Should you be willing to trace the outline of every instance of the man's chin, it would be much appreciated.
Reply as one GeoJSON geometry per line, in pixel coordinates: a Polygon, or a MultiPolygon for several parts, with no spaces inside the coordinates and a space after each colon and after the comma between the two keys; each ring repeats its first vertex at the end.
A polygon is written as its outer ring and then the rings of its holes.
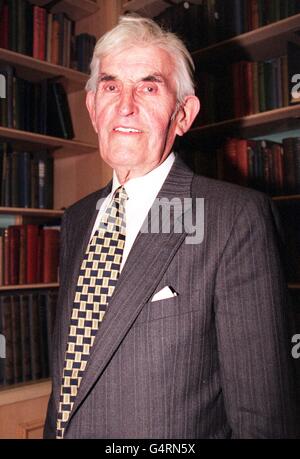
{"type": "Polygon", "coordinates": [[[103,160],[113,168],[119,167],[130,168],[135,167],[142,162],[141,159],[141,150],[136,149],[138,150],[130,151],[126,150],[122,150],[114,152],[109,152],[109,153],[105,155],[101,155],[103,160]]]}

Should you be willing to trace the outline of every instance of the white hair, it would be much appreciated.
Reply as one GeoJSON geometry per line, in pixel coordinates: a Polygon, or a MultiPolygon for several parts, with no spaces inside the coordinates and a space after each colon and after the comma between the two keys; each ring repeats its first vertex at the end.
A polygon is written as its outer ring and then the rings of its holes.
{"type": "Polygon", "coordinates": [[[85,90],[96,92],[97,87],[100,63],[102,58],[118,50],[122,50],[133,45],[154,45],[163,49],[169,53],[175,65],[175,80],[177,87],[177,103],[182,103],[185,97],[195,93],[194,89],[193,74],[195,68],[193,60],[189,52],[183,42],[173,33],[164,30],[151,19],[137,16],[128,15],[120,17],[118,25],[101,37],[96,44],[90,66],[91,70],[91,74],[86,86],[85,90]]]}

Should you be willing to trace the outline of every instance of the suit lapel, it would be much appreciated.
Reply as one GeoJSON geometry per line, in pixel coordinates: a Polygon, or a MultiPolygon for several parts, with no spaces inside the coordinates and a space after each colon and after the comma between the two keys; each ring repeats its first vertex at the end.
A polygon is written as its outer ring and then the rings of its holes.
{"type": "MultiPolygon", "coordinates": [[[[69,421],[97,379],[105,368],[113,354],[128,332],[145,303],[149,300],[160,280],[178,249],[183,242],[186,235],[184,231],[174,233],[174,221],[171,217],[171,229],[166,233],[144,233],[140,231],[126,261],[116,287],[107,312],[96,337],[86,369],[79,389],[69,421]]],[[[175,197],[184,198],[191,196],[191,184],[193,173],[177,158],[164,184],[157,197],[171,199],[175,197]]],[[[159,218],[159,213],[155,210],[151,216],[154,220],[159,218]]],[[[76,261],[76,271],[80,262],[76,261]]]]}

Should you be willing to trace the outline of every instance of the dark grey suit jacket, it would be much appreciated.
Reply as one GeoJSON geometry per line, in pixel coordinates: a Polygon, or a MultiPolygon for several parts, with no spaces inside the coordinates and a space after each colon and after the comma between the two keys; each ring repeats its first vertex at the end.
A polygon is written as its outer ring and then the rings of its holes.
{"type": "MultiPolygon", "coordinates": [[[[204,238],[202,244],[185,244],[185,232],[139,234],[124,266],[104,320],[100,326],[65,434],[65,438],[284,438],[294,437],[293,399],[294,395],[290,370],[290,336],[287,329],[286,287],[279,259],[277,221],[271,200],[261,193],[241,187],[195,175],[177,158],[158,196],[169,198],[204,198],[205,220],[204,238]],[[166,286],[170,286],[179,294],[175,297],[151,302],[151,296],[166,286]]],[[[65,213],[63,221],[59,295],[52,367],[53,389],[49,404],[45,428],[45,438],[54,438],[61,380],[69,323],[79,269],[97,213],[96,202],[109,193],[111,184],[102,190],[92,194],[70,207],[65,213]]]]}

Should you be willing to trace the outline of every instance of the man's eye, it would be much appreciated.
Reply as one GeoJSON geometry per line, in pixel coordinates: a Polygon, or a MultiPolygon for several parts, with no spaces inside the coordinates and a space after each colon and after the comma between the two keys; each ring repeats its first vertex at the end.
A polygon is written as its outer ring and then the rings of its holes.
{"type": "Polygon", "coordinates": [[[150,84],[141,86],[140,91],[145,94],[153,94],[155,93],[157,89],[154,85],[148,85],[150,84]]]}
{"type": "Polygon", "coordinates": [[[110,84],[105,87],[106,91],[111,92],[115,92],[117,90],[117,86],[113,84],[110,84]]]}

